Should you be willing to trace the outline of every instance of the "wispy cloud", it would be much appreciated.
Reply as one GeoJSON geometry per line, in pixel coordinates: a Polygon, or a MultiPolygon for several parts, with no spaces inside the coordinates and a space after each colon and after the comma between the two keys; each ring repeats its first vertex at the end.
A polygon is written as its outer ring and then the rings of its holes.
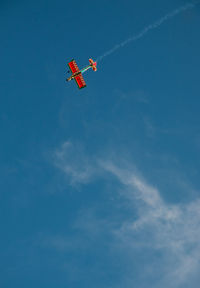
{"type": "Polygon", "coordinates": [[[68,178],[71,185],[83,183],[81,184],[87,183],[90,181],[94,173],[95,167],[96,166],[92,164],[91,158],[87,157],[83,151],[83,147],[79,144],[73,144],[69,141],[67,141],[62,144],[55,152],[53,156],[53,160],[55,165],[56,166],[63,171],[68,178]]]}
{"type": "MultiPolygon", "coordinates": [[[[191,280],[194,275],[198,273],[200,266],[200,200],[184,205],[174,205],[165,203],[161,196],[161,193],[155,188],[150,185],[143,179],[134,172],[129,170],[121,169],[111,163],[105,163],[103,168],[115,175],[124,186],[128,187],[129,193],[133,193],[132,201],[138,212],[138,217],[135,222],[128,221],[123,223],[120,230],[116,231],[116,235],[123,242],[125,246],[133,249],[138,248],[144,249],[147,248],[159,252],[163,255],[159,261],[163,264],[152,273],[163,274],[159,283],[167,287],[178,287],[191,280]]],[[[150,263],[145,264],[150,265],[150,263]]]]}
{"type": "MultiPolygon", "coordinates": [[[[146,253],[152,255],[145,258],[144,262],[139,272],[146,280],[156,278],[154,282],[154,287],[184,287],[196,279],[200,266],[200,198],[194,201],[186,204],[174,204],[168,203],[163,199],[161,191],[156,187],[151,186],[140,173],[128,162],[125,164],[121,161],[117,161],[118,156],[114,157],[116,161],[96,158],[91,158],[85,154],[83,150],[78,146],[73,146],[72,143],[66,142],[55,152],[55,163],[69,178],[70,183],[87,183],[99,176],[106,175],[105,179],[109,179],[109,174],[117,180],[115,181],[120,183],[120,194],[123,190],[122,198],[128,199],[129,207],[131,206],[134,217],[127,213],[127,217],[123,218],[117,227],[111,224],[102,226],[109,229],[113,236],[111,246],[122,249],[129,259],[128,263],[133,262],[138,254],[143,255],[146,253]]],[[[61,240],[56,239],[56,245],[65,246],[65,242],[61,240]]],[[[129,274],[126,287],[132,287],[130,283],[131,276],[129,274]]],[[[85,229],[88,230],[92,229],[88,219],[85,229]]],[[[92,227],[95,227],[94,218],[91,216],[92,222],[92,227]]],[[[85,224],[81,222],[81,228],[85,224]]],[[[147,287],[148,285],[144,285],[140,287],[147,287]]]]}

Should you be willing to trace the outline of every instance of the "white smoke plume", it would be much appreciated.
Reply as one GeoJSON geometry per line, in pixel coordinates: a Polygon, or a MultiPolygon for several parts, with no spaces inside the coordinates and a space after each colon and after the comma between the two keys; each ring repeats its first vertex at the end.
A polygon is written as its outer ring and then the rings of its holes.
{"type": "Polygon", "coordinates": [[[160,26],[166,21],[187,10],[192,9],[199,3],[200,3],[200,1],[197,1],[193,3],[188,3],[183,6],[180,7],[167,14],[152,24],[149,25],[144,28],[141,32],[134,36],[132,36],[119,44],[116,45],[111,49],[106,52],[102,55],[97,58],[96,61],[98,62],[102,61],[102,59],[112,54],[117,50],[123,47],[131,42],[134,42],[138,40],[144,36],[151,30],[158,28],[160,26]]]}

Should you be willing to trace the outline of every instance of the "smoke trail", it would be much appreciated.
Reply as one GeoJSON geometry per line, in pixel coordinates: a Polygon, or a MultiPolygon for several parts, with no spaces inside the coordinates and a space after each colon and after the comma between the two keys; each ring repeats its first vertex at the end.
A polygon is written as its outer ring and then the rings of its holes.
{"type": "Polygon", "coordinates": [[[157,21],[152,24],[151,24],[146,27],[138,34],[134,36],[132,36],[126,40],[115,46],[111,49],[106,52],[102,55],[97,58],[95,62],[99,62],[104,58],[112,54],[117,50],[123,47],[131,42],[134,42],[138,40],[147,34],[149,31],[157,28],[161,25],[166,21],[172,18],[186,10],[194,8],[200,1],[197,1],[193,3],[187,3],[186,5],[182,6],[167,14],[163,17],[157,21]]]}

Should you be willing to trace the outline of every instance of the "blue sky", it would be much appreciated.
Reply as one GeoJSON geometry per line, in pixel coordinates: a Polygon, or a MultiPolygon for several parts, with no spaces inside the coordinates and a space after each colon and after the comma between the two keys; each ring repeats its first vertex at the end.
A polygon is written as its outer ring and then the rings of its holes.
{"type": "Polygon", "coordinates": [[[200,123],[199,110],[200,40],[199,36],[200,18],[200,4],[179,14],[165,22],[156,29],[150,31],[142,38],[119,49],[99,62],[97,73],[89,71],[83,75],[88,86],[80,91],[73,82],[65,82],[68,61],[74,57],[81,68],[88,64],[88,57],[95,59],[130,37],[137,35],[146,27],[187,2],[181,0],[153,1],[142,0],[106,1],[12,1],[1,1],[0,8],[1,65],[0,74],[0,129],[1,133],[0,150],[0,220],[1,226],[0,249],[0,288],[19,287],[47,287],[144,288],[148,287],[199,288],[200,250],[200,183],[199,179],[200,161],[200,123]]]}

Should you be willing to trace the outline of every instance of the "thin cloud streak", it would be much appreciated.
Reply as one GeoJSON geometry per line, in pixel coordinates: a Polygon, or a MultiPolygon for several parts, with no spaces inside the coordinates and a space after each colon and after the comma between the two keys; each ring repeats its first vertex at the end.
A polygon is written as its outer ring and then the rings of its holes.
{"type": "Polygon", "coordinates": [[[66,141],[55,151],[53,155],[53,159],[54,165],[64,172],[64,173],[68,178],[70,182],[71,185],[80,184],[85,184],[92,180],[91,179],[94,173],[94,167],[88,157],[86,157],[81,146],[82,145],[75,145],[70,142],[71,141],[66,141]]]}
{"type": "MultiPolygon", "coordinates": [[[[155,287],[169,287],[173,288],[188,284],[197,277],[200,266],[200,199],[186,204],[176,204],[166,203],[162,197],[161,192],[156,188],[148,184],[146,180],[140,175],[136,169],[132,169],[130,162],[125,165],[119,162],[114,161],[91,158],[85,154],[79,146],[75,147],[72,143],[66,142],[55,152],[55,165],[65,173],[71,183],[86,184],[102,175],[106,176],[105,179],[109,179],[108,175],[112,175],[120,183],[121,196],[128,200],[133,212],[138,217],[134,221],[129,216],[117,226],[121,228],[111,228],[113,224],[104,226],[110,228],[118,245],[128,252],[128,255],[134,259],[136,251],[142,253],[148,249],[151,253],[155,254],[159,252],[160,258],[156,260],[156,269],[151,262],[151,258],[147,259],[143,266],[152,267],[152,274],[156,274],[159,279],[155,284],[155,287]]],[[[87,223],[86,229],[90,230],[90,225],[87,223]]],[[[145,273],[145,270],[140,273],[145,273]]]]}
{"type": "Polygon", "coordinates": [[[187,282],[192,280],[192,277],[196,276],[199,270],[200,266],[200,200],[184,205],[173,205],[165,203],[162,199],[159,191],[155,188],[148,184],[142,179],[134,173],[129,170],[120,169],[120,168],[110,163],[106,163],[104,167],[107,171],[115,175],[119,181],[129,188],[136,197],[133,197],[134,207],[136,207],[138,212],[138,218],[133,224],[129,221],[123,224],[120,230],[115,233],[127,247],[139,247],[139,246],[161,252],[166,266],[165,269],[165,275],[159,285],[163,285],[167,287],[177,287],[187,282]],[[139,203],[135,204],[135,201],[139,198],[145,205],[139,203]],[[148,239],[146,239],[146,235],[148,232],[148,239]]]}

